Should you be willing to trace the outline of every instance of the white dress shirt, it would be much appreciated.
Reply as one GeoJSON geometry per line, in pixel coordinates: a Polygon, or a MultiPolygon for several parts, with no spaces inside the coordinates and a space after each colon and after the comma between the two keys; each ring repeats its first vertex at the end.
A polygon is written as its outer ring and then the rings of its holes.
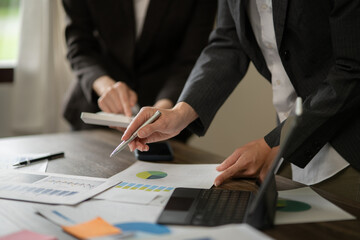
{"type": "MultiPolygon", "coordinates": [[[[294,106],[296,97],[296,93],[292,84],[284,68],[280,58],[276,42],[273,19],[272,4],[272,0],[250,0],[249,5],[248,12],[253,31],[255,35],[258,44],[264,56],[267,66],[270,71],[272,76],[273,104],[278,115],[280,122],[284,121],[288,116],[294,114],[294,106]]],[[[304,169],[303,169],[291,164],[292,170],[293,180],[309,185],[318,183],[334,175],[349,165],[336,151],[328,142],[309,163],[304,169]]]]}
{"type": "Polygon", "coordinates": [[[133,0],[134,2],[135,24],[136,22],[136,39],[138,39],[140,37],[144,23],[146,17],[148,6],[150,2],[150,0],[133,0]]]}

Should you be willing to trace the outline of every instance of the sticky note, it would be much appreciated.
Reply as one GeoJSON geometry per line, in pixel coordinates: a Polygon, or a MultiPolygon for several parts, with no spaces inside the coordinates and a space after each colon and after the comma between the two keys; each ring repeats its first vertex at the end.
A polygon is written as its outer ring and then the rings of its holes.
{"type": "Polygon", "coordinates": [[[56,237],[40,234],[26,230],[22,230],[18,232],[17,232],[1,237],[0,236],[0,240],[34,240],[32,239],[41,240],[57,240],[57,238],[56,237]]]}
{"type": "Polygon", "coordinates": [[[68,233],[80,239],[85,239],[103,236],[111,235],[116,234],[120,234],[121,230],[113,226],[104,220],[100,217],[98,217],[94,219],[87,222],[69,226],[62,226],[63,230],[68,233]]]}

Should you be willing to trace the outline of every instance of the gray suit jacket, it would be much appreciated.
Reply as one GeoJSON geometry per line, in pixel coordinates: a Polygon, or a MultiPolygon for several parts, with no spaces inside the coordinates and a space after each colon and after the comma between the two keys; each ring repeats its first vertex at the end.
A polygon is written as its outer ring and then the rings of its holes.
{"type": "MultiPolygon", "coordinates": [[[[304,111],[300,125],[295,134],[296,138],[291,140],[291,145],[285,153],[285,159],[303,168],[321,148],[327,141],[355,168],[360,169],[360,30],[360,1],[344,0],[340,1],[322,0],[273,0],[273,14],[276,39],[281,60],[298,96],[302,97],[304,111]]],[[[199,135],[203,135],[209,126],[215,114],[243,77],[248,69],[249,61],[253,62],[258,71],[270,82],[271,75],[267,67],[263,56],[254,36],[246,11],[248,0],[230,0],[219,2],[217,28],[212,32],[208,46],[204,49],[193,70],[178,101],[183,101],[188,103],[198,112],[199,118],[188,127],[199,135]]],[[[272,147],[278,145],[282,124],[265,136],[266,142],[272,147]]]]}

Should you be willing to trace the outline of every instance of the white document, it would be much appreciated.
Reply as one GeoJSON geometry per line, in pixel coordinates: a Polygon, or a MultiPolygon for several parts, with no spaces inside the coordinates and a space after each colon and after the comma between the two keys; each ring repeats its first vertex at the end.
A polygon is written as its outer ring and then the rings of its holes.
{"type": "Polygon", "coordinates": [[[125,128],[129,125],[133,118],[134,117],[128,117],[123,114],[117,114],[101,112],[95,113],[82,112],[80,117],[85,123],[90,124],[106,126],[110,126],[121,127],[125,128]]]}
{"type": "Polygon", "coordinates": [[[150,240],[154,239],[159,240],[208,240],[232,240],[236,239],[247,240],[266,240],[273,239],[268,236],[247,224],[229,224],[231,225],[226,225],[215,227],[175,227],[171,228],[172,232],[173,233],[162,236],[158,236],[155,238],[146,238],[150,240]],[[178,228],[183,233],[175,233],[178,231],[173,231],[178,228]]]}
{"type": "Polygon", "coordinates": [[[54,204],[76,204],[89,198],[117,184],[121,181],[118,175],[115,175],[108,179],[87,177],[47,173],[38,173],[13,170],[0,170],[0,198],[12,199],[54,204]]]}
{"type": "Polygon", "coordinates": [[[212,186],[215,178],[219,173],[216,169],[217,164],[171,164],[151,163],[138,161],[125,170],[119,173],[122,182],[114,187],[95,197],[101,199],[105,199],[114,201],[130,202],[135,203],[148,204],[151,198],[155,200],[156,196],[156,205],[164,205],[171,194],[176,187],[209,188],[212,186]],[[122,198],[125,194],[127,197],[126,201],[122,198]],[[142,195],[144,199],[138,199],[142,195]]]}
{"type": "Polygon", "coordinates": [[[284,224],[302,223],[317,222],[331,221],[350,220],[355,219],[355,217],[341,209],[332,203],[325,199],[319,195],[309,187],[295,189],[283,191],[279,191],[278,209],[276,213],[275,220],[275,225],[284,224]]]}
{"type": "Polygon", "coordinates": [[[4,206],[1,210],[0,208],[0,223],[1,221],[0,228],[0,237],[3,236],[16,232],[21,230],[17,224],[17,223],[10,220],[9,218],[5,217],[4,216],[2,211],[6,211],[8,206],[4,206]]]}

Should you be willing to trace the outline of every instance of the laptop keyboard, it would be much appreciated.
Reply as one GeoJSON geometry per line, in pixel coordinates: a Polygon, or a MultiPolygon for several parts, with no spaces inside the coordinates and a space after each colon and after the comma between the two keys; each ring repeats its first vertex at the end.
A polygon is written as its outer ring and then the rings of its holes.
{"type": "Polygon", "coordinates": [[[191,225],[213,226],[226,224],[231,223],[239,223],[243,222],[243,220],[250,196],[252,192],[246,191],[231,190],[219,189],[203,189],[200,194],[198,203],[193,217],[191,221],[191,225]]]}

